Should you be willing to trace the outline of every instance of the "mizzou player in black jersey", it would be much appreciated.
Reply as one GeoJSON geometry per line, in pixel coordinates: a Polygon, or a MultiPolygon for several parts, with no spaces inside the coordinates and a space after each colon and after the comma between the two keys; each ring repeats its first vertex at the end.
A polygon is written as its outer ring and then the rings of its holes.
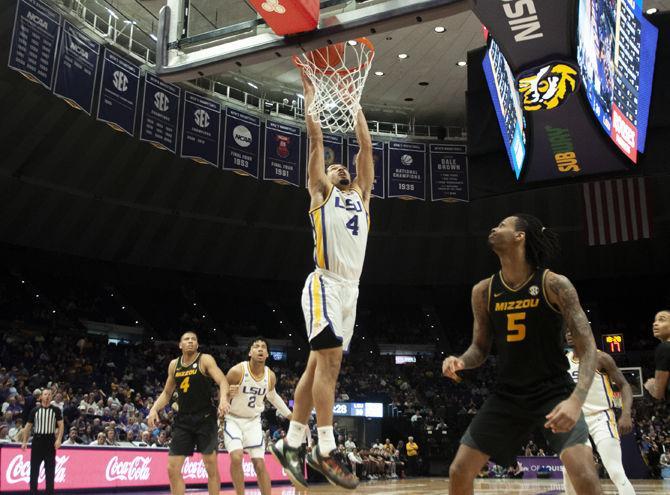
{"type": "Polygon", "coordinates": [[[217,462],[218,433],[217,416],[223,417],[227,413],[230,406],[228,396],[229,386],[225,376],[211,355],[198,353],[198,339],[194,332],[188,331],[180,337],[179,347],[183,353],[180,357],[171,361],[164,390],[156,400],[147,419],[147,423],[150,428],[154,427],[158,418],[158,412],[167,406],[176,389],[178,396],[177,402],[178,410],[174,423],[168,461],[168,471],[172,495],[185,495],[185,486],[181,472],[185,457],[193,455],[194,449],[201,453],[204,464],[208,474],[208,491],[210,495],[219,494],[220,484],[217,462]],[[219,403],[217,412],[211,400],[213,382],[219,386],[219,403]]]}
{"type": "Polygon", "coordinates": [[[595,374],[596,346],[588,321],[580,305],[576,290],[567,278],[544,268],[547,261],[558,249],[557,236],[543,227],[539,220],[529,215],[519,214],[504,219],[489,235],[488,242],[500,260],[501,270],[496,274],[478,283],[472,290],[474,321],[472,345],[460,357],[450,356],[443,361],[443,374],[459,382],[458,371],[478,367],[485,361],[495,341],[498,353],[498,383],[472,422],[461,440],[461,445],[450,468],[450,495],[473,494],[473,480],[490,457],[502,465],[511,465],[522,442],[534,428],[544,425],[545,436],[550,446],[559,453],[577,493],[587,495],[601,493],[590,447],[587,448],[588,432],[581,409],[595,374]],[[568,372],[568,364],[562,346],[564,322],[572,330],[575,345],[581,357],[578,382],[576,388],[568,372]]]}

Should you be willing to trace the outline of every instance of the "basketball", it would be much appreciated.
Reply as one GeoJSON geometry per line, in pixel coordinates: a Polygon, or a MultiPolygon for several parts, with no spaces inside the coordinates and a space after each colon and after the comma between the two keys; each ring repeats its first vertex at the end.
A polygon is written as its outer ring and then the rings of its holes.
{"type": "Polygon", "coordinates": [[[339,67],[342,63],[344,56],[344,43],[336,43],[313,51],[308,53],[306,56],[318,69],[326,69],[334,67],[339,67]]]}

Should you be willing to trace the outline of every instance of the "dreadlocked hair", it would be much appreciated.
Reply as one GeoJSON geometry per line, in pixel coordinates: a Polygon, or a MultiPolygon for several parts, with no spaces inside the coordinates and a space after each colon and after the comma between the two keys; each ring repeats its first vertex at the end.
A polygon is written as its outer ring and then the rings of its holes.
{"type": "Polygon", "coordinates": [[[527,214],[515,214],[516,222],[516,230],[525,232],[525,255],[527,260],[531,266],[538,267],[543,267],[560,252],[559,238],[557,234],[543,226],[540,220],[534,216],[527,214]]]}

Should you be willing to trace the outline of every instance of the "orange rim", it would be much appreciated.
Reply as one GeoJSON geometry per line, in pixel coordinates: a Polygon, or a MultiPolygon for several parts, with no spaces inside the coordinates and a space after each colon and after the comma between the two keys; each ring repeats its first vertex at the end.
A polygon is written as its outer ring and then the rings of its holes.
{"type": "MultiPolygon", "coordinates": [[[[311,64],[313,70],[329,76],[334,74],[345,75],[360,71],[365,68],[374,57],[375,50],[374,46],[370,40],[364,37],[359,38],[355,38],[355,41],[365,46],[371,54],[367,61],[354,68],[345,68],[336,70],[328,69],[324,70],[320,69],[313,64],[311,64]]],[[[293,62],[299,69],[309,64],[309,63],[301,58],[301,56],[295,55],[291,57],[293,62]]],[[[317,50],[313,50],[306,53],[311,53],[317,50]]],[[[348,42],[342,42],[343,44],[348,42]]]]}

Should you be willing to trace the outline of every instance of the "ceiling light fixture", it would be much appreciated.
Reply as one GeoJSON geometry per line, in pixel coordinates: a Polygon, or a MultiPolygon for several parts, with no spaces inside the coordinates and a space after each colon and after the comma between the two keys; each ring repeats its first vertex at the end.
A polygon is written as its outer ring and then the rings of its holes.
{"type": "Polygon", "coordinates": [[[462,60],[460,61],[458,61],[456,65],[460,67],[464,67],[467,66],[467,62],[462,60]]]}
{"type": "Polygon", "coordinates": [[[438,33],[444,33],[446,30],[447,29],[443,26],[436,26],[434,29],[435,32],[438,33]]]}
{"type": "Polygon", "coordinates": [[[375,74],[377,76],[383,76],[386,74],[382,71],[375,71],[374,75],[375,74]]]}
{"type": "Polygon", "coordinates": [[[347,43],[351,46],[355,46],[359,43],[355,40],[349,40],[347,43]]]}
{"type": "Polygon", "coordinates": [[[414,98],[408,97],[409,98],[405,98],[404,101],[409,102],[415,101],[414,100],[414,98]]]}
{"type": "Polygon", "coordinates": [[[408,58],[408,54],[404,53],[400,53],[399,55],[398,53],[398,58],[402,60],[402,59],[406,59],[408,58]]]}
{"type": "Polygon", "coordinates": [[[156,35],[152,33],[151,35],[150,33],[150,37],[155,41],[157,41],[157,37],[156,35]]]}
{"type": "Polygon", "coordinates": [[[251,82],[247,82],[248,85],[255,89],[258,89],[258,86],[251,82]]]}
{"type": "Polygon", "coordinates": [[[417,83],[421,86],[428,86],[429,84],[429,82],[424,81],[417,83]]]}
{"type": "Polygon", "coordinates": [[[655,14],[659,11],[658,10],[657,8],[650,8],[646,10],[646,14],[651,15],[655,14]]]}

